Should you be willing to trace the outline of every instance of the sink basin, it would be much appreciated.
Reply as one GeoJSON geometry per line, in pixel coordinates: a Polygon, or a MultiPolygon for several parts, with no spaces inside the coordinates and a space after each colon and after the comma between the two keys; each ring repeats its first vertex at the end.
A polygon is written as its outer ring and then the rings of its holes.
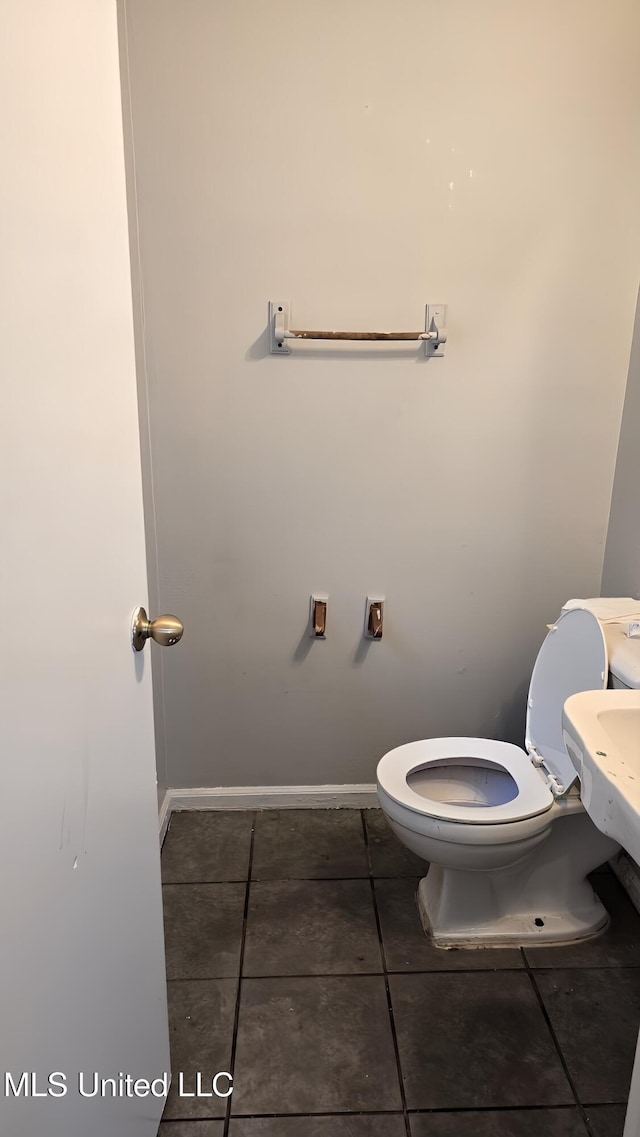
{"type": "Polygon", "coordinates": [[[622,845],[636,862],[640,862],[640,690],[608,690],[582,692],[568,698],[563,707],[563,731],[565,746],[580,780],[582,801],[589,815],[597,827],[622,845]]]}
{"type": "MultiPolygon", "coordinates": [[[[581,799],[594,824],[604,833],[618,842],[636,862],[640,864],[640,690],[607,689],[581,692],[566,699],[562,715],[564,743],[581,783],[581,799]]],[[[633,1070],[623,1137],[640,1137],[640,1035],[633,1070]]]]}

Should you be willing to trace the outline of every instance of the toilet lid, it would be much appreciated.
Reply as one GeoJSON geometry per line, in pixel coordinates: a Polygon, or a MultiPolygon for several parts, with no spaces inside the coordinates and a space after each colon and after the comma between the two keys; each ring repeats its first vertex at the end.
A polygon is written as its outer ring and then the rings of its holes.
{"type": "Polygon", "coordinates": [[[546,637],[540,649],[532,672],[526,716],[526,748],[543,758],[546,767],[567,791],[578,775],[564,747],[562,717],[564,703],[572,695],[582,691],[603,689],[607,686],[608,672],[607,644],[601,624],[592,613],[584,609],[570,609],[561,615],[546,637]]]}

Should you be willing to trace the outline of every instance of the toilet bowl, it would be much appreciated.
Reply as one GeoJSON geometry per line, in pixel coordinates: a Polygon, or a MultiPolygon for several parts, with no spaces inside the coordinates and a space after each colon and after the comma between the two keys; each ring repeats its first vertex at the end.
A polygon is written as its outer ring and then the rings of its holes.
{"type": "MultiPolygon", "coordinates": [[[[606,687],[611,667],[608,645],[621,639],[605,635],[605,628],[589,610],[573,608],[562,614],[542,644],[533,670],[527,706],[525,748],[497,740],[461,737],[432,738],[400,746],[384,755],[377,768],[377,790],[381,807],[399,840],[430,865],[418,889],[418,904],[424,928],[436,946],[447,948],[571,942],[598,934],[608,923],[608,915],[585,877],[615,853],[619,846],[598,831],[582,806],[575,771],[562,742],[562,705],[572,693],[606,687]]],[[[616,686],[626,685],[614,674],[616,686]]]]}

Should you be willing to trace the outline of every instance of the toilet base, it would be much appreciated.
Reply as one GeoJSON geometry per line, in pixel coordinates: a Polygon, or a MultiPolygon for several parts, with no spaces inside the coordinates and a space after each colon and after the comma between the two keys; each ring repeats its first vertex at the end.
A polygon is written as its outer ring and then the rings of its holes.
{"type": "Polygon", "coordinates": [[[573,885],[571,907],[566,906],[566,897],[549,895],[544,902],[540,896],[539,903],[519,905],[514,903],[505,906],[501,902],[501,893],[515,899],[513,872],[493,873],[488,877],[483,874],[447,869],[432,864],[427,875],[421,880],[418,890],[418,907],[424,930],[435,947],[445,949],[460,948],[509,947],[532,944],[545,945],[571,943],[592,938],[602,933],[609,924],[608,914],[586,879],[579,886],[573,885]]]}

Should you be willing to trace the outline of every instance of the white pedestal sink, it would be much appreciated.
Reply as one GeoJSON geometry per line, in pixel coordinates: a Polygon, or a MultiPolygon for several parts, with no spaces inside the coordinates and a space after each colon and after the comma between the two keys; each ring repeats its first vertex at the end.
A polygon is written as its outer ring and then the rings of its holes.
{"type": "MultiPolygon", "coordinates": [[[[618,842],[640,864],[640,690],[618,690],[583,691],[570,697],[563,706],[563,732],[566,749],[579,776],[582,801],[595,826],[618,842]]],[[[623,1137],[640,1137],[640,1040],[639,1036],[632,1077],[623,1137]]]]}

